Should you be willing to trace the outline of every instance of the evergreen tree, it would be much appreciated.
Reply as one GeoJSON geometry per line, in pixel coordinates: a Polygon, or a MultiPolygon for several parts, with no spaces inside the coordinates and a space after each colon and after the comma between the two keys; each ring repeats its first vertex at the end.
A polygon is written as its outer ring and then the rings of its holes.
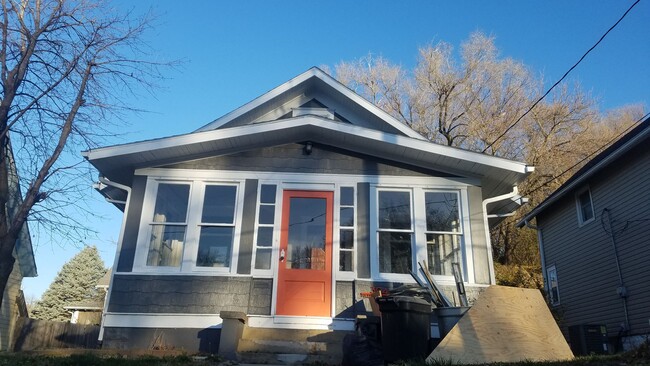
{"type": "Polygon", "coordinates": [[[60,321],[68,321],[70,318],[70,314],[64,307],[80,302],[100,299],[102,295],[96,291],[95,287],[98,281],[107,271],[96,247],[94,246],[87,246],[65,264],[49,287],[44,293],[40,301],[36,303],[32,311],[31,316],[37,319],[60,321]]]}

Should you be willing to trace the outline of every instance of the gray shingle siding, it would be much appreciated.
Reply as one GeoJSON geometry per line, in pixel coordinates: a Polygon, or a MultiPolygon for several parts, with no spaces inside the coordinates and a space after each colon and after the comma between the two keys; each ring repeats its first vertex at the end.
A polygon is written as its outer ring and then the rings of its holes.
{"type": "Polygon", "coordinates": [[[607,324],[609,336],[615,336],[624,320],[623,300],[618,296],[619,279],[611,239],[600,220],[605,221],[605,227],[609,230],[607,216],[603,217],[604,209],[608,209],[614,226],[622,275],[629,294],[628,306],[631,334],[650,334],[650,293],[648,264],[650,260],[650,192],[650,151],[644,146],[635,149],[590,179],[581,188],[589,186],[596,219],[579,227],[574,192],[547,209],[536,218],[542,233],[546,266],[556,265],[559,286],[560,304],[557,308],[562,315],[563,331],[568,326],[576,324],[607,324]]]}
{"type": "MultiPolygon", "coordinates": [[[[251,278],[245,277],[166,275],[121,275],[116,273],[114,277],[111,297],[108,308],[108,312],[139,313],[173,313],[196,314],[217,314],[221,311],[241,311],[248,308],[251,290],[251,278]]],[[[263,306],[258,304],[255,308],[258,313],[263,306]]],[[[265,290],[262,288],[255,288],[259,291],[265,290]]]]}

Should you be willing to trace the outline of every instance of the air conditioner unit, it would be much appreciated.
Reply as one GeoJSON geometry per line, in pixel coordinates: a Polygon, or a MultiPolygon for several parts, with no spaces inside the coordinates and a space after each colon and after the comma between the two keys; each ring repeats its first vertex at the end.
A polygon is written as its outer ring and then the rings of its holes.
{"type": "Polygon", "coordinates": [[[577,325],[569,326],[569,342],[574,355],[579,356],[593,354],[605,354],[610,353],[608,343],[607,330],[605,325],[584,324],[582,325],[577,325]]]}

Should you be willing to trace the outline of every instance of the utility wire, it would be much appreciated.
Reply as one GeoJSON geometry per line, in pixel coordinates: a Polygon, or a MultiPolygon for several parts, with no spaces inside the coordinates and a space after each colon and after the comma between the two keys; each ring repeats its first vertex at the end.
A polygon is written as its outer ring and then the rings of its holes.
{"type": "Polygon", "coordinates": [[[641,1],[637,0],[628,9],[618,20],[614,25],[610,27],[590,49],[584,53],[580,59],[555,83],[530,107],[512,124],[501,134],[491,143],[482,150],[483,154],[498,141],[502,138],[513,128],[527,115],[559,84],[563,81],[572,70],[576,68],[591,51],[600,44],[602,40],[619,24],[632,9],[635,6],[641,1]]]}
{"type": "Polygon", "coordinates": [[[526,195],[530,195],[553,181],[562,176],[576,167],[611,144],[616,141],[634,127],[636,127],[638,123],[644,120],[650,116],[650,112],[639,119],[633,123],[620,133],[610,140],[605,144],[586,156],[570,167],[566,169],[558,175],[550,179],[543,183],[539,186],[530,191],[526,192],[526,195]]]}

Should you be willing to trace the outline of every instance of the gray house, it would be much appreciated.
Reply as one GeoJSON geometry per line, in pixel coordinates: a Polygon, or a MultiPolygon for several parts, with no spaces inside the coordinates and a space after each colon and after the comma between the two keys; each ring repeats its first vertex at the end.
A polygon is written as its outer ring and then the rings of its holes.
{"type": "Polygon", "coordinates": [[[372,286],[392,287],[414,281],[408,271],[417,269],[418,262],[426,261],[434,278],[442,285],[453,289],[452,262],[460,263],[469,294],[495,283],[488,231],[489,223],[516,209],[520,200],[516,187],[533,169],[525,164],[432,143],[315,67],[189,134],[96,149],[83,153],[100,174],[99,191],[125,213],[100,337],[105,347],[148,347],[156,339],[166,339],[167,345],[204,350],[218,343],[224,310],[248,313],[248,326],[255,328],[319,330],[352,330],[356,315],[367,313],[361,294],[372,286]]]}
{"type": "MultiPolygon", "coordinates": [[[[650,222],[650,119],[646,119],[608,148],[595,157],[542,203],[525,216],[518,226],[522,227],[535,219],[548,300],[560,316],[562,330],[569,336],[569,329],[576,329],[576,337],[581,327],[605,325],[614,347],[620,340],[632,342],[640,340],[642,335],[650,334],[650,222]]],[[[579,340],[572,335],[574,344],[579,340]]]]}
{"type": "MultiPolygon", "coordinates": [[[[15,259],[14,267],[9,277],[3,296],[2,303],[0,307],[0,351],[9,351],[14,341],[13,337],[19,316],[24,317],[28,317],[24,296],[21,289],[22,281],[23,277],[37,277],[37,270],[29,230],[28,223],[25,222],[19,233],[13,254],[15,259]]],[[[9,162],[9,185],[10,195],[7,204],[10,216],[13,216],[21,203],[22,199],[17,172],[10,145],[9,144],[7,154],[9,162]]]]}

